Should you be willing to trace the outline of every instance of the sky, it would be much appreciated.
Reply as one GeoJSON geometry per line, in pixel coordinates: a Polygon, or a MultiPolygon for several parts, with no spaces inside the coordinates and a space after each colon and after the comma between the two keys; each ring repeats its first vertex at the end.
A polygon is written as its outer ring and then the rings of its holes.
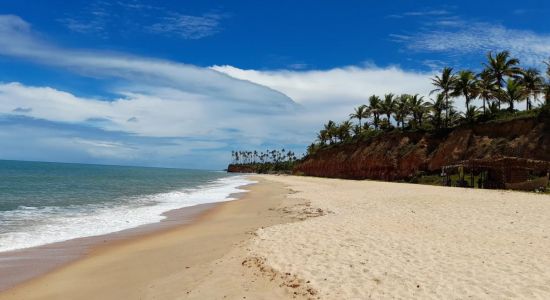
{"type": "Polygon", "coordinates": [[[509,50],[524,66],[541,67],[542,61],[550,57],[550,28],[546,19],[550,14],[550,3],[546,1],[341,1],[305,0],[239,1],[63,0],[0,0],[0,159],[90,163],[208,169],[223,169],[230,160],[231,150],[261,150],[269,148],[286,148],[302,154],[326,120],[344,121],[355,106],[366,103],[370,95],[417,93],[429,99],[430,78],[444,66],[479,70],[487,51],[509,50]]]}

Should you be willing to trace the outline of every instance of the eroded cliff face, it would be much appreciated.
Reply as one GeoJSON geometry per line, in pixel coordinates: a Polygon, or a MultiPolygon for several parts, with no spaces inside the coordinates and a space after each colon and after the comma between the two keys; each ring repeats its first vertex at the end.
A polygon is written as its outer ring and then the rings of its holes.
{"type": "Polygon", "coordinates": [[[444,134],[417,133],[411,132],[395,132],[383,134],[368,141],[351,144],[337,145],[320,150],[314,155],[308,157],[295,168],[294,172],[312,176],[358,179],[398,180],[411,178],[419,172],[436,173],[440,171],[442,166],[463,160],[478,158],[492,158],[504,156],[510,156],[550,161],[550,118],[528,118],[502,122],[493,122],[460,127],[444,134]]]}

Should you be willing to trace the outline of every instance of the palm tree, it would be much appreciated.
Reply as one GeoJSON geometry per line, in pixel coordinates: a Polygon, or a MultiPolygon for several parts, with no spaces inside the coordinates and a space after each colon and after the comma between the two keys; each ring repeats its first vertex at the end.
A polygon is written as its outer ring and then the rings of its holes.
{"type": "Polygon", "coordinates": [[[397,123],[397,128],[401,123],[401,128],[404,129],[405,125],[405,120],[410,113],[409,104],[409,99],[411,96],[407,94],[402,94],[396,99],[394,112],[395,116],[394,117],[397,123]]]}
{"type": "Polygon", "coordinates": [[[464,96],[465,100],[466,108],[468,108],[470,104],[471,100],[476,99],[478,92],[478,87],[476,77],[472,71],[468,70],[462,70],[458,73],[451,95],[454,97],[464,96]]]}
{"type": "Polygon", "coordinates": [[[340,124],[336,129],[337,135],[338,137],[341,142],[343,142],[351,138],[350,133],[350,131],[352,127],[352,123],[349,121],[345,121],[341,123],[340,124]]]}
{"type": "Polygon", "coordinates": [[[335,142],[334,138],[336,137],[336,129],[337,127],[334,121],[330,120],[324,125],[324,129],[326,132],[327,138],[329,139],[331,144],[335,142]]]}
{"type": "Polygon", "coordinates": [[[528,96],[528,92],[524,86],[522,85],[520,80],[516,79],[508,78],[505,89],[500,92],[500,99],[505,102],[509,104],[509,109],[512,113],[514,110],[514,102],[524,101],[528,96]]]}
{"type": "Polygon", "coordinates": [[[368,108],[373,117],[373,124],[376,130],[379,128],[379,124],[380,120],[379,115],[380,117],[380,106],[381,100],[378,96],[374,95],[373,95],[369,97],[369,104],[368,108]]]}
{"type": "Polygon", "coordinates": [[[423,97],[421,97],[417,94],[409,98],[409,103],[410,111],[412,112],[413,118],[415,124],[418,124],[419,127],[422,127],[422,121],[426,112],[427,112],[428,108],[427,104],[425,102],[423,97]]]}
{"type": "Polygon", "coordinates": [[[353,113],[348,116],[352,119],[357,119],[359,124],[359,131],[361,130],[362,126],[362,119],[365,119],[369,117],[370,115],[370,113],[367,106],[365,105],[360,105],[354,109],[354,113],[353,113]]]}
{"type": "Polygon", "coordinates": [[[499,88],[496,84],[492,79],[491,74],[487,70],[483,70],[478,76],[477,88],[478,90],[478,95],[483,101],[483,114],[486,114],[486,103],[494,99],[495,99],[495,94],[499,93],[498,92],[498,88],[499,88]]]}
{"type": "Polygon", "coordinates": [[[445,99],[444,95],[440,93],[440,94],[437,95],[436,99],[430,99],[432,100],[430,104],[429,105],[429,109],[431,112],[430,118],[431,118],[433,126],[437,129],[440,129],[443,122],[442,114],[445,109],[445,99]]]}
{"type": "Polygon", "coordinates": [[[473,106],[469,106],[467,107],[465,112],[462,115],[462,120],[466,123],[471,124],[475,122],[478,118],[480,114],[480,112],[478,108],[474,105],[473,106]]]}
{"type": "Polygon", "coordinates": [[[543,91],[544,79],[540,74],[538,70],[534,68],[530,68],[525,70],[521,79],[521,82],[525,88],[528,95],[526,99],[527,104],[526,109],[529,110],[532,108],[531,95],[536,102],[539,94],[543,91]]]}
{"type": "Polygon", "coordinates": [[[445,100],[445,126],[448,127],[449,123],[449,118],[450,108],[449,97],[454,87],[455,79],[456,81],[456,76],[452,74],[453,69],[449,67],[445,67],[442,71],[441,76],[436,76],[432,79],[432,83],[436,88],[430,92],[430,95],[435,92],[442,93],[445,100]]]}
{"type": "Polygon", "coordinates": [[[381,113],[386,115],[388,122],[390,122],[391,114],[393,114],[395,107],[395,103],[394,94],[390,93],[384,95],[384,99],[380,104],[380,111],[381,113]]]}
{"type": "Polygon", "coordinates": [[[329,141],[328,131],[324,129],[322,129],[317,135],[317,140],[319,140],[320,144],[324,145],[325,144],[328,139],[329,141]]]}
{"type": "MultiPolygon", "coordinates": [[[[483,63],[487,71],[495,82],[499,87],[504,87],[507,83],[504,78],[506,77],[518,78],[522,71],[519,66],[519,59],[515,58],[510,58],[510,53],[507,51],[501,51],[503,52],[498,52],[494,57],[492,52],[487,53],[487,63],[483,63]]],[[[499,110],[500,108],[500,103],[501,99],[497,99],[499,100],[499,110]]]]}

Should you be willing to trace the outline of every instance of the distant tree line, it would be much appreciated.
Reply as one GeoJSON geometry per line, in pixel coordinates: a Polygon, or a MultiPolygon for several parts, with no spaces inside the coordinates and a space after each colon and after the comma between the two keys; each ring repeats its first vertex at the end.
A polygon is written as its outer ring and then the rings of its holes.
{"type": "Polygon", "coordinates": [[[266,150],[265,152],[261,151],[232,151],[232,164],[236,166],[246,167],[258,173],[281,172],[290,172],[296,163],[300,160],[294,152],[290,150],[285,150],[284,148],[280,150],[266,150]]]}
{"type": "Polygon", "coordinates": [[[349,116],[349,119],[339,123],[329,120],[317,134],[317,141],[308,147],[308,154],[312,154],[320,148],[330,145],[372,136],[388,130],[422,130],[433,131],[495,119],[502,119],[525,115],[535,115],[543,109],[550,109],[550,60],[543,62],[546,66],[545,76],[536,68],[521,68],[519,59],[511,57],[508,50],[496,53],[489,52],[480,73],[476,73],[470,70],[461,70],[455,73],[453,68],[446,67],[437,75],[432,78],[433,89],[429,94],[434,96],[427,101],[423,96],[407,94],[396,95],[389,93],[382,97],[375,95],[370,96],[368,104],[357,106],[349,116]],[[456,98],[463,98],[465,102],[465,111],[459,112],[453,104],[456,98]],[[525,102],[525,110],[521,112],[515,109],[516,104],[525,102]],[[476,100],[481,101],[480,108],[472,104],[476,100]]]}

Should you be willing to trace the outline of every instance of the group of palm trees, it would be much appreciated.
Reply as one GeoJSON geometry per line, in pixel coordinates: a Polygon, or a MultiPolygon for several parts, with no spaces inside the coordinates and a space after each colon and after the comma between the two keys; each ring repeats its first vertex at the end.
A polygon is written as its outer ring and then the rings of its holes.
{"type": "Polygon", "coordinates": [[[318,144],[312,144],[309,149],[350,140],[355,137],[397,128],[403,130],[414,129],[435,130],[454,127],[464,123],[473,123],[480,119],[488,120],[498,115],[515,113],[515,103],[526,101],[526,111],[532,110],[537,102],[543,98],[541,106],[550,105],[550,60],[546,62],[546,78],[535,68],[521,68],[518,59],[511,57],[509,51],[494,53],[488,52],[482,71],[477,74],[470,70],[461,70],[455,73],[451,67],[445,67],[440,74],[433,77],[432,82],[434,88],[429,94],[435,96],[427,102],[423,96],[406,94],[399,95],[387,94],[381,97],[375,95],[369,96],[369,104],[356,107],[353,113],[349,115],[350,119],[337,124],[330,120],[317,135],[318,144]],[[459,112],[453,105],[455,98],[463,98],[466,106],[464,112],[459,112]],[[479,108],[472,104],[476,100],[481,100],[482,106],[479,108]],[[503,103],[507,105],[506,109],[502,108],[503,103]],[[351,120],[358,120],[355,125],[351,120]]]}
{"type": "Polygon", "coordinates": [[[286,152],[284,148],[280,150],[269,150],[269,149],[264,152],[252,151],[232,151],[232,156],[233,164],[258,164],[271,163],[276,164],[286,162],[293,162],[298,159],[295,153],[289,150],[286,152]]]}

